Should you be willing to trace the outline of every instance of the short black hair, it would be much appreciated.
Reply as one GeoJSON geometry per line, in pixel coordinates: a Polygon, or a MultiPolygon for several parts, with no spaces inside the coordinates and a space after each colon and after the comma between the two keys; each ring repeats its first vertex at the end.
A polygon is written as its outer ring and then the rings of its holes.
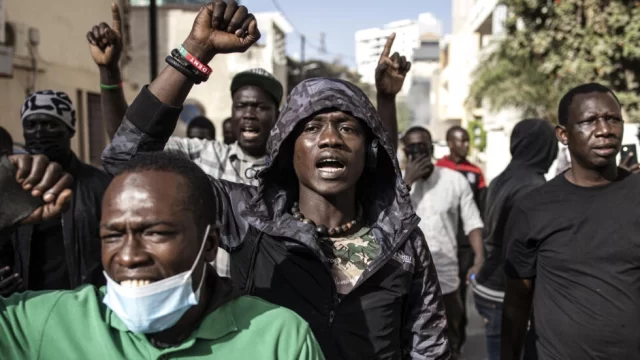
{"type": "Polygon", "coordinates": [[[454,125],[447,130],[446,135],[446,141],[450,141],[456,131],[461,131],[467,134],[468,136],[468,131],[461,126],[457,125],[454,125]]]}
{"type": "Polygon", "coordinates": [[[13,152],[13,140],[11,136],[7,130],[2,127],[0,127],[0,156],[6,150],[10,154],[14,153],[13,152]]]}
{"type": "Polygon", "coordinates": [[[414,133],[423,133],[427,135],[432,142],[432,136],[429,130],[423,127],[419,126],[413,126],[406,130],[402,138],[403,144],[406,140],[407,136],[414,133]]]}
{"type": "Polygon", "coordinates": [[[233,118],[229,117],[225,119],[222,124],[223,128],[225,125],[225,124],[229,123],[233,120],[231,119],[233,118]]]}
{"type": "Polygon", "coordinates": [[[209,130],[212,131],[213,136],[215,139],[215,134],[216,132],[215,127],[211,121],[211,120],[204,116],[196,116],[190,120],[187,127],[187,131],[193,127],[195,127],[204,128],[209,130]]]}
{"type": "Polygon", "coordinates": [[[613,96],[617,103],[621,106],[621,104],[619,100],[613,91],[609,88],[605,86],[598,83],[588,83],[579,85],[571,89],[561,98],[558,109],[558,123],[563,126],[567,126],[569,114],[569,109],[575,96],[581,94],[585,94],[594,92],[605,93],[609,93],[613,96]]]}
{"type": "Polygon", "coordinates": [[[186,158],[182,154],[169,152],[152,152],[137,154],[134,158],[124,164],[118,174],[137,173],[145,171],[157,171],[173,173],[181,177],[188,187],[179,193],[184,195],[183,203],[185,207],[192,210],[196,223],[204,229],[207,225],[216,223],[216,219],[219,218],[217,211],[223,207],[219,204],[221,200],[216,197],[210,180],[203,170],[190,160],[186,158]]]}

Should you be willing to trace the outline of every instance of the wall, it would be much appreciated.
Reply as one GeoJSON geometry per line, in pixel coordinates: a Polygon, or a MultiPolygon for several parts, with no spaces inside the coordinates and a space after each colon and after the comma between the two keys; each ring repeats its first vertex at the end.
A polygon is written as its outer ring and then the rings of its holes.
{"type": "Polygon", "coordinates": [[[464,33],[460,34],[455,34],[448,37],[447,52],[447,66],[441,70],[439,89],[439,119],[444,120],[455,119],[464,121],[466,118],[466,113],[465,102],[468,95],[471,75],[476,65],[479,48],[479,35],[475,33],[464,33]]]}
{"type": "MultiPolygon", "coordinates": [[[[30,2],[21,0],[4,0],[6,22],[15,24],[16,41],[13,76],[9,78],[0,78],[0,125],[8,130],[17,143],[23,143],[22,129],[19,114],[20,109],[24,100],[32,71],[31,60],[27,46],[28,38],[28,29],[32,27],[39,30],[40,43],[35,54],[38,72],[35,90],[52,89],[67,92],[78,108],[81,101],[85,102],[86,92],[99,93],[99,73],[89,54],[86,34],[92,26],[102,21],[110,21],[110,5],[113,0],[63,0],[30,2]],[[78,89],[82,95],[78,98],[78,89]]],[[[72,149],[83,159],[88,159],[88,142],[86,112],[86,103],[84,114],[79,114],[78,130],[72,142],[72,149]]]]}

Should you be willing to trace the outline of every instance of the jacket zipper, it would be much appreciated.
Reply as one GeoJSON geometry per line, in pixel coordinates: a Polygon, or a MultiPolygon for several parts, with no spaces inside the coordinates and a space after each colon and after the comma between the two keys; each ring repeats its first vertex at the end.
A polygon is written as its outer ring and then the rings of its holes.
{"type": "MultiPolygon", "coordinates": [[[[387,262],[398,250],[402,245],[403,247],[405,241],[417,226],[415,217],[407,230],[406,228],[399,240],[396,244],[391,250],[391,251],[384,255],[376,266],[369,271],[365,270],[366,274],[361,279],[351,290],[345,297],[352,293],[374,273],[380,268],[387,263],[387,262]]],[[[337,309],[341,302],[340,298],[338,297],[334,281],[333,283],[333,277],[331,278],[333,284],[332,288],[333,294],[332,293],[333,301],[333,305],[329,313],[329,326],[332,325],[335,318],[335,310],[337,309]]],[[[330,269],[329,270],[329,274],[331,274],[330,269]]]]}

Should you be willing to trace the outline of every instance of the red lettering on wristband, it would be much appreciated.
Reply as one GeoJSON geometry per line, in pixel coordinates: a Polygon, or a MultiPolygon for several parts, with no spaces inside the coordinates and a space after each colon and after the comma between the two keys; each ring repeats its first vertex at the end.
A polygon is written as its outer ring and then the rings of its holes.
{"type": "Polygon", "coordinates": [[[204,64],[194,57],[194,56],[187,52],[185,57],[189,63],[193,65],[196,69],[205,75],[208,76],[211,74],[212,70],[210,67],[204,64]]]}

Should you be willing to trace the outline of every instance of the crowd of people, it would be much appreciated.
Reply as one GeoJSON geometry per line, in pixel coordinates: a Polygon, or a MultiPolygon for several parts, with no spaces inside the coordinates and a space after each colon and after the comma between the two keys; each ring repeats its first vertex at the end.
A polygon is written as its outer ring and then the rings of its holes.
{"type": "Polygon", "coordinates": [[[623,133],[621,105],[612,90],[595,83],[579,85],[560,99],[557,127],[543,119],[524,119],[514,127],[511,137],[511,163],[488,187],[480,168],[469,161],[469,133],[457,125],[445,133],[451,154],[435,161],[432,135],[426,127],[410,127],[399,138],[395,99],[412,64],[391,50],[395,36],[388,38],[376,70],[377,108],[359,87],[341,79],[317,78],[302,81],[285,98],[282,84],[265,69],[253,69],[236,74],[231,83],[232,110],[218,137],[211,121],[203,116],[189,120],[186,138],[172,136],[190,90],[215,75],[207,65],[216,56],[248,50],[260,37],[257,21],[247,8],[232,1],[217,0],[201,8],[185,41],[167,57],[167,67],[128,104],[123,93],[119,62],[122,46],[120,13],[113,4],[111,26],[101,22],[86,33],[91,55],[100,71],[102,112],[110,142],[102,154],[102,170],[81,162],[69,145],[76,128],[76,113],[69,95],[51,89],[29,94],[20,112],[27,154],[13,154],[11,136],[0,130],[0,355],[8,359],[426,359],[463,359],[468,312],[476,310],[483,319],[488,359],[640,359],[640,223],[634,214],[640,167],[616,164],[623,133]],[[568,168],[547,182],[545,177],[558,154],[558,140],[570,154],[568,168]],[[401,171],[397,155],[400,138],[407,163],[401,171]],[[472,292],[476,309],[466,309],[467,292],[472,292]]]}

